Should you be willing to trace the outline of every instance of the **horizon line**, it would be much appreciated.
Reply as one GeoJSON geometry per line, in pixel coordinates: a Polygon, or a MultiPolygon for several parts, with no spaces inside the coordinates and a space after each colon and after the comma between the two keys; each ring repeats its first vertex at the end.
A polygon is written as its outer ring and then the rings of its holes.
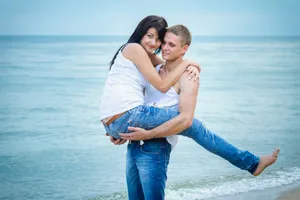
{"type": "MultiPolygon", "coordinates": [[[[69,37],[83,36],[92,37],[101,37],[105,36],[116,37],[128,37],[131,35],[123,35],[105,34],[100,34],[98,35],[94,34],[88,35],[90,34],[81,34],[83,35],[77,34],[0,34],[0,37],[11,37],[26,36],[30,37],[31,36],[51,36],[56,37],[60,36],[69,37]]],[[[300,37],[300,35],[194,35],[191,37],[300,37]]]]}

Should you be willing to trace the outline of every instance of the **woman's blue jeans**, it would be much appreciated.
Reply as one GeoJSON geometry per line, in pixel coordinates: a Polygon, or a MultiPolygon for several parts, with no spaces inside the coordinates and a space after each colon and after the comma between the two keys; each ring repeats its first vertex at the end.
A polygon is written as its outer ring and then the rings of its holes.
{"type": "MultiPolygon", "coordinates": [[[[216,134],[206,128],[200,120],[194,119],[191,127],[177,134],[188,137],[192,139],[207,150],[225,159],[240,169],[249,171],[250,173],[254,172],[259,162],[259,157],[258,157],[247,151],[241,150],[232,145],[216,134]]],[[[178,109],[174,107],[170,107],[160,108],[149,106],[138,106],[128,111],[109,125],[105,126],[106,132],[115,138],[120,138],[119,133],[124,133],[128,132],[128,127],[131,126],[136,127],[140,127],[149,130],[154,128],[173,118],[179,114],[178,109]]]]}

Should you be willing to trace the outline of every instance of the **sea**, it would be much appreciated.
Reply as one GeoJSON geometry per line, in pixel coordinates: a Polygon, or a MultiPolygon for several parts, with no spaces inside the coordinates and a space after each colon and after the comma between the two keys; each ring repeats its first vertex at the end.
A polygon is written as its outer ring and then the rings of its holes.
{"type": "MultiPolygon", "coordinates": [[[[126,144],[117,146],[110,142],[99,119],[100,100],[112,57],[119,47],[126,42],[128,36],[0,36],[0,199],[18,200],[37,199],[50,199],[73,200],[77,199],[100,200],[116,200],[127,199],[125,173],[126,144]]],[[[275,199],[278,192],[294,185],[300,185],[300,41],[300,37],[279,37],[255,36],[247,37],[195,36],[185,58],[197,61],[201,66],[200,86],[195,115],[210,129],[240,149],[249,151],[258,156],[271,154],[276,147],[281,149],[277,162],[266,170],[258,177],[254,177],[246,171],[242,171],[216,155],[210,153],[190,139],[180,136],[178,144],[171,153],[166,191],[166,200],[234,199],[238,195],[250,196],[257,193],[255,200],[275,199]],[[265,191],[265,196],[260,194],[265,191]]]]}

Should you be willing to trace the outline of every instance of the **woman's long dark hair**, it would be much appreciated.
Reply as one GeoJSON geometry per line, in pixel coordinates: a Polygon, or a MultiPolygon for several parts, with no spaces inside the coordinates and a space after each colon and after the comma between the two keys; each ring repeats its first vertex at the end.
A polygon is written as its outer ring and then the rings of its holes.
{"type": "MultiPolygon", "coordinates": [[[[140,43],[140,42],[145,34],[146,34],[149,28],[155,28],[158,33],[158,36],[161,41],[163,41],[166,31],[166,29],[168,25],[166,20],[162,17],[154,15],[150,15],[150,16],[145,17],[138,25],[135,30],[130,37],[127,42],[121,46],[115,54],[113,58],[110,63],[110,67],[109,70],[110,70],[118,54],[118,53],[126,44],[131,43],[140,43]]],[[[154,53],[157,54],[161,51],[161,46],[157,49],[156,49],[154,53]]]]}

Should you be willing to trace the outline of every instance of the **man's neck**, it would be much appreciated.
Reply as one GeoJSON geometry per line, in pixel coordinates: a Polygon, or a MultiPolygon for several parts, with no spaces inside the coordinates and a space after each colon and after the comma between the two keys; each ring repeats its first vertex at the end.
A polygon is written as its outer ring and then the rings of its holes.
{"type": "Polygon", "coordinates": [[[164,69],[170,72],[171,71],[177,67],[181,62],[182,61],[182,57],[177,58],[179,59],[173,60],[166,60],[166,62],[164,66],[162,67],[166,68],[164,69]]]}

